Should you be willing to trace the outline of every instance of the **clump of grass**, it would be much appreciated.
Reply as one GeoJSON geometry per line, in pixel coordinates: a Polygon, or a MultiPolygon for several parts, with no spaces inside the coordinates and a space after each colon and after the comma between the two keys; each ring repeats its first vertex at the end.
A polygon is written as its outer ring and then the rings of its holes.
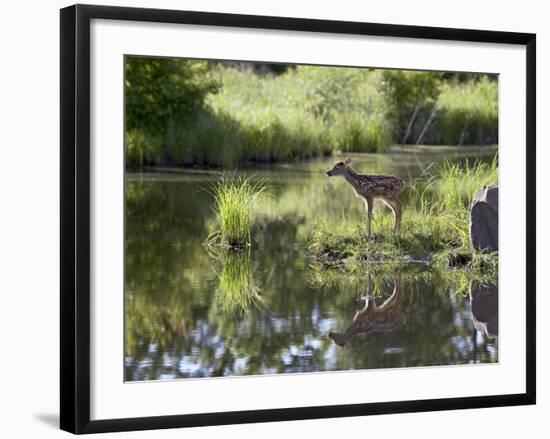
{"type": "Polygon", "coordinates": [[[251,240],[252,216],[254,205],[266,192],[265,180],[261,180],[253,182],[250,177],[230,177],[224,176],[210,188],[215,200],[215,204],[214,208],[217,218],[216,228],[212,232],[208,238],[206,243],[209,245],[223,245],[235,248],[240,248],[249,245],[251,240]]]}

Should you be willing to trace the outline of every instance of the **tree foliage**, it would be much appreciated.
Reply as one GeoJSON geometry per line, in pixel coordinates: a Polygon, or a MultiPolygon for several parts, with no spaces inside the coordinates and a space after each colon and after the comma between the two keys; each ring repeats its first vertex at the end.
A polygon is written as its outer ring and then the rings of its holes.
{"type": "Polygon", "coordinates": [[[189,61],[183,62],[177,59],[167,58],[151,58],[127,56],[125,60],[125,89],[126,125],[127,129],[140,129],[150,134],[160,134],[164,131],[171,120],[176,120],[192,116],[195,112],[203,107],[207,95],[218,91],[220,86],[213,73],[211,65],[205,61],[189,61]]]}
{"type": "Polygon", "coordinates": [[[425,113],[431,111],[435,106],[440,93],[441,87],[442,73],[436,72],[403,71],[395,70],[385,70],[383,76],[385,89],[388,101],[388,114],[394,123],[397,136],[397,140],[403,144],[407,142],[420,113],[425,113]]]}

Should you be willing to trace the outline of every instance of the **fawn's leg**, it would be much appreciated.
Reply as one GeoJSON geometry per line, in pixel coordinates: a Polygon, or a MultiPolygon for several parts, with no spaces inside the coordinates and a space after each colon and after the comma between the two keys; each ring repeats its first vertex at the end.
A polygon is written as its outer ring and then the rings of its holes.
{"type": "Polygon", "coordinates": [[[402,217],[402,213],[403,209],[402,204],[398,198],[397,197],[393,197],[389,199],[388,200],[388,201],[394,212],[395,217],[395,221],[394,232],[399,234],[400,230],[402,217]]]}
{"type": "Polygon", "coordinates": [[[396,231],[397,227],[397,223],[399,216],[399,208],[396,204],[394,198],[390,197],[384,197],[383,200],[392,211],[394,215],[394,234],[396,231]]]}
{"type": "Polygon", "coordinates": [[[392,307],[401,303],[402,302],[401,279],[399,273],[394,280],[394,288],[392,294],[378,309],[383,309],[392,307]]]}
{"type": "Polygon", "coordinates": [[[395,199],[395,203],[398,211],[396,218],[396,233],[400,233],[401,223],[402,222],[403,206],[400,200],[396,197],[395,199]]]}
{"type": "Polygon", "coordinates": [[[368,275],[367,282],[367,293],[365,297],[364,296],[365,303],[364,307],[361,311],[357,312],[355,317],[357,318],[360,314],[361,312],[365,312],[370,311],[374,308],[375,304],[375,300],[372,291],[372,280],[370,272],[368,275]]]}
{"type": "Polygon", "coordinates": [[[368,238],[370,241],[371,237],[371,224],[373,211],[374,205],[374,199],[371,197],[367,198],[366,197],[367,213],[367,218],[368,228],[367,226],[368,234],[368,238]]]}

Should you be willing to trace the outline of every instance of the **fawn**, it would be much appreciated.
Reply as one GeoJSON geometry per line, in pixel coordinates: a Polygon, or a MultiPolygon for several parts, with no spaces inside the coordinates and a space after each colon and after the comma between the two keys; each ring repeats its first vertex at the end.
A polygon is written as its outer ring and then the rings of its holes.
{"type": "Polygon", "coordinates": [[[399,275],[396,276],[392,295],[379,307],[375,304],[375,299],[370,295],[372,287],[370,275],[368,276],[368,293],[365,299],[365,304],[364,308],[356,313],[353,321],[343,333],[329,332],[328,337],[338,345],[348,347],[350,346],[350,340],[353,336],[378,332],[390,332],[396,330],[404,324],[406,319],[400,308],[403,298],[403,294],[401,290],[401,280],[399,275]]]}
{"type": "Polygon", "coordinates": [[[334,176],[343,176],[352,186],[355,190],[357,195],[364,199],[367,212],[368,234],[368,239],[371,239],[371,224],[374,205],[374,200],[377,198],[385,202],[392,210],[395,216],[395,223],[394,232],[399,233],[401,224],[403,208],[402,204],[397,195],[402,191],[405,186],[404,181],[394,176],[376,175],[365,175],[357,173],[349,166],[352,160],[349,155],[345,161],[338,162],[326,173],[329,177],[334,176]]]}

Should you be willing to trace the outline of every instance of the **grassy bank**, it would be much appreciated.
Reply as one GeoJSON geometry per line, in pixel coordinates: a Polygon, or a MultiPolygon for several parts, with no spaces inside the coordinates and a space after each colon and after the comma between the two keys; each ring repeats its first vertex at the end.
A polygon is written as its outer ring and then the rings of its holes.
{"type": "Polygon", "coordinates": [[[438,174],[427,181],[421,181],[411,184],[404,195],[407,199],[401,234],[392,234],[393,218],[389,213],[389,209],[376,209],[373,221],[373,239],[367,239],[365,218],[358,217],[350,218],[344,217],[320,220],[309,232],[310,252],[317,261],[327,266],[346,264],[350,266],[358,262],[387,263],[398,263],[416,261],[430,265],[435,268],[465,268],[479,276],[495,279],[498,274],[498,253],[480,254],[472,251],[469,235],[469,209],[474,191],[488,184],[499,182],[496,156],[492,163],[476,163],[463,166],[447,164],[443,165],[438,174]]]}
{"type": "MultiPolygon", "coordinates": [[[[381,152],[394,143],[401,143],[403,130],[408,131],[407,143],[442,144],[452,145],[497,143],[498,139],[497,82],[475,74],[468,80],[437,79],[436,91],[429,96],[423,94],[422,82],[402,82],[405,95],[389,90],[387,75],[384,70],[299,66],[279,75],[259,75],[250,71],[216,65],[209,75],[218,79],[218,87],[206,95],[202,107],[185,116],[170,118],[156,134],[133,126],[126,133],[127,166],[138,167],[146,165],[228,167],[250,163],[265,163],[298,160],[330,154],[335,151],[381,152]]],[[[408,72],[407,78],[416,75],[434,81],[430,73],[408,72]]],[[[393,80],[399,79],[401,74],[393,72],[393,80]]]]}

